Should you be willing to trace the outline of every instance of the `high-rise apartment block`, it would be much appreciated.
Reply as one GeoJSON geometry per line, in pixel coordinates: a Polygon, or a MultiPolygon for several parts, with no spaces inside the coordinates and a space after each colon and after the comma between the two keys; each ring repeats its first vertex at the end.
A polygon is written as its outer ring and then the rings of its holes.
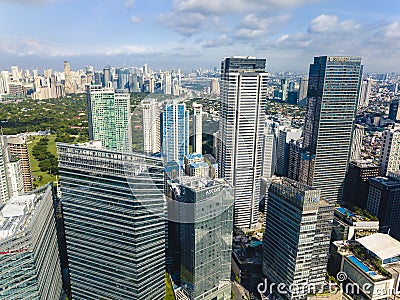
{"type": "Polygon", "coordinates": [[[368,179],[379,176],[379,167],[371,162],[362,160],[356,160],[351,162],[350,162],[346,176],[344,186],[343,198],[341,204],[346,207],[352,208],[357,207],[364,209],[366,209],[367,203],[370,184],[368,179]]]}
{"type": "Polygon", "coordinates": [[[235,189],[235,225],[241,227],[251,227],[257,224],[258,217],[258,203],[260,191],[260,178],[262,171],[263,149],[263,140],[265,116],[264,110],[265,106],[268,75],[265,70],[266,60],[252,57],[228,57],[223,60],[221,64],[220,124],[219,129],[218,162],[221,178],[225,178],[235,189]]]}
{"type": "Polygon", "coordinates": [[[4,300],[25,299],[48,300],[59,300],[62,290],[62,282],[53,205],[53,194],[51,185],[47,185],[29,194],[11,197],[0,210],[0,298],[4,300]]]}
{"type": "Polygon", "coordinates": [[[161,159],[130,153],[124,153],[102,149],[98,142],[92,142],[82,145],[57,144],[58,151],[66,243],[69,265],[72,299],[113,299],[117,300],[136,299],[151,299],[160,300],[164,298],[165,290],[164,282],[166,229],[166,203],[163,192],[164,184],[163,166],[161,159]]]}
{"type": "Polygon", "coordinates": [[[161,152],[164,159],[165,163],[175,162],[181,165],[183,164],[184,157],[189,153],[189,113],[184,103],[175,102],[171,104],[167,104],[164,109],[164,111],[161,115],[161,152]]]}
{"type": "Polygon", "coordinates": [[[368,78],[361,83],[360,90],[359,98],[358,103],[358,108],[363,108],[368,107],[371,90],[371,79],[368,78]]]}
{"type": "Polygon", "coordinates": [[[354,128],[351,148],[350,161],[356,160],[360,160],[361,159],[363,139],[364,135],[364,129],[365,129],[362,125],[356,124],[354,128]]]}
{"type": "Polygon", "coordinates": [[[321,190],[321,197],[330,202],[335,202],[341,200],[343,184],[350,156],[351,145],[362,71],[361,58],[345,56],[322,56],[314,58],[314,63],[310,65],[307,106],[304,130],[304,137],[299,180],[306,184],[321,190]]]}
{"type": "Polygon", "coordinates": [[[396,173],[400,174],[400,124],[395,124],[394,128],[389,128],[384,131],[382,139],[383,141],[380,157],[380,167],[382,176],[386,176],[389,172],[396,173]]]}
{"type": "Polygon", "coordinates": [[[143,118],[142,116],[143,128],[144,148],[144,152],[148,154],[159,153],[160,151],[160,114],[159,105],[156,99],[145,99],[141,102],[143,118]]]}
{"type": "Polygon", "coordinates": [[[194,141],[193,152],[202,154],[202,105],[197,103],[193,103],[193,131],[194,141]]]}
{"type": "Polygon", "coordinates": [[[308,293],[314,293],[324,285],[333,217],[333,205],[329,204],[321,198],[319,190],[287,178],[271,178],[266,197],[266,223],[263,241],[263,273],[270,283],[283,284],[287,294],[282,293],[278,296],[290,299],[304,299],[308,293]],[[289,287],[296,287],[300,290],[290,290],[289,287]]]}
{"type": "Polygon", "coordinates": [[[100,140],[106,149],[125,152],[132,152],[132,133],[131,122],[130,95],[124,90],[116,90],[111,87],[104,88],[100,85],[91,85],[87,87],[87,102],[89,125],[89,140],[100,140]]]}
{"type": "Polygon", "coordinates": [[[277,128],[278,124],[272,121],[268,120],[267,119],[264,130],[263,147],[263,163],[262,176],[267,178],[272,176],[275,174],[277,161],[277,128]]]}
{"type": "Polygon", "coordinates": [[[234,199],[232,187],[222,179],[200,178],[185,176],[169,182],[169,197],[176,203],[174,207],[181,208],[176,211],[178,218],[170,226],[171,230],[169,234],[170,238],[168,245],[175,254],[174,264],[180,275],[180,282],[182,289],[187,293],[188,299],[227,300],[231,299],[231,286],[230,282],[233,222],[233,207],[234,199]]]}
{"type": "Polygon", "coordinates": [[[21,163],[22,174],[24,189],[25,194],[29,192],[33,189],[33,184],[31,172],[31,168],[28,149],[28,137],[24,134],[20,134],[18,135],[14,135],[4,136],[6,145],[8,149],[10,157],[18,158],[21,163]]]}

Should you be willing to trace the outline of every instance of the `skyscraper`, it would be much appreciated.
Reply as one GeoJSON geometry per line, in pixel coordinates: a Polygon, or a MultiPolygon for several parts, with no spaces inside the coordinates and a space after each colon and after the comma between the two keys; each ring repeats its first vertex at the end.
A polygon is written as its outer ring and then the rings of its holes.
{"type": "Polygon", "coordinates": [[[262,176],[267,178],[272,176],[275,174],[277,159],[277,125],[274,121],[267,120],[264,130],[263,147],[263,163],[262,176]]]}
{"type": "Polygon", "coordinates": [[[370,162],[362,160],[357,160],[350,162],[348,170],[346,175],[344,187],[343,198],[341,205],[354,209],[354,207],[358,207],[366,210],[367,203],[370,184],[369,182],[369,178],[376,177],[379,175],[379,167],[376,165],[370,162]]]}
{"type": "Polygon", "coordinates": [[[26,299],[49,300],[59,300],[62,290],[61,270],[60,265],[53,206],[52,185],[47,185],[29,194],[12,197],[0,211],[0,298],[3,300],[26,299]]]}
{"type": "Polygon", "coordinates": [[[308,78],[306,75],[305,77],[301,77],[299,87],[299,99],[298,97],[299,104],[300,104],[304,105],[306,101],[308,88],[308,78]]]}
{"type": "Polygon", "coordinates": [[[380,167],[382,176],[387,176],[388,172],[392,172],[400,174],[400,124],[396,124],[393,128],[386,129],[383,133],[383,141],[380,158],[380,167]]]}
{"type": "Polygon", "coordinates": [[[144,152],[148,154],[159,153],[160,151],[160,114],[159,105],[156,99],[145,99],[141,102],[143,118],[142,116],[143,128],[144,148],[144,152]]]}
{"type": "Polygon", "coordinates": [[[314,58],[314,63],[310,65],[307,106],[304,130],[304,137],[299,179],[302,182],[317,188],[321,190],[321,197],[330,202],[341,200],[343,184],[350,156],[350,151],[360,83],[362,72],[361,58],[344,56],[322,56],[314,58]]]}
{"type": "Polygon", "coordinates": [[[362,146],[364,134],[364,129],[365,129],[362,125],[356,124],[354,128],[353,135],[353,137],[351,147],[350,161],[356,160],[360,160],[361,158],[362,150],[362,146]]]}
{"type": "Polygon", "coordinates": [[[260,179],[262,166],[263,152],[262,154],[265,115],[264,111],[266,98],[267,80],[268,75],[265,70],[266,59],[259,59],[252,57],[226,57],[221,64],[221,82],[219,140],[218,150],[219,178],[225,178],[235,189],[235,225],[249,228],[257,224],[258,216],[258,203],[260,191],[260,179]]]}
{"type": "Polygon", "coordinates": [[[294,128],[290,126],[282,125],[278,127],[277,150],[277,160],[276,173],[277,175],[287,177],[288,175],[289,151],[289,142],[292,140],[296,141],[301,138],[302,134],[302,129],[294,128]]]}
{"type": "Polygon", "coordinates": [[[389,111],[389,118],[394,121],[396,122],[400,122],[400,118],[399,101],[400,103],[399,99],[395,99],[391,101],[389,111]]]}
{"type": "Polygon", "coordinates": [[[170,239],[168,244],[176,254],[174,264],[180,273],[180,284],[187,291],[188,299],[210,299],[227,300],[231,299],[231,288],[230,284],[233,220],[233,189],[222,179],[201,178],[185,176],[170,182],[170,191],[168,196],[182,208],[181,214],[170,228],[177,229],[169,234],[170,239]]]}
{"type": "Polygon", "coordinates": [[[65,92],[66,94],[70,94],[74,93],[74,91],[72,79],[71,73],[70,64],[68,61],[64,61],[64,67],[65,85],[65,92]]]}
{"type": "Polygon", "coordinates": [[[281,293],[278,297],[304,299],[308,293],[314,293],[324,284],[328,257],[331,228],[333,217],[333,206],[329,204],[320,197],[320,191],[316,189],[295,181],[283,177],[272,179],[267,193],[266,208],[266,223],[263,241],[263,273],[270,283],[283,284],[287,294],[281,293]],[[301,288],[296,291],[296,286],[301,288]],[[289,287],[294,288],[289,291],[289,287]]]}
{"type": "Polygon", "coordinates": [[[18,158],[21,162],[22,174],[24,189],[25,194],[29,192],[33,189],[33,184],[31,172],[31,168],[28,149],[28,137],[24,134],[20,134],[18,135],[13,135],[5,136],[6,147],[8,148],[9,153],[11,157],[13,156],[18,158]]]}
{"type": "Polygon", "coordinates": [[[369,179],[370,186],[369,191],[367,205],[367,209],[370,213],[378,218],[381,229],[386,229],[388,233],[396,239],[400,240],[400,222],[399,218],[400,212],[400,178],[389,176],[387,177],[375,177],[369,179]]]}
{"type": "Polygon", "coordinates": [[[132,151],[132,131],[131,124],[130,101],[129,93],[124,90],[115,90],[110,87],[104,88],[100,85],[91,85],[87,87],[87,102],[89,125],[89,136],[90,140],[100,140],[105,148],[107,149],[126,152],[132,151]]]}
{"type": "Polygon", "coordinates": [[[175,162],[182,165],[184,158],[189,152],[189,114],[184,103],[175,102],[171,104],[166,104],[164,111],[161,115],[161,124],[162,146],[161,144],[162,155],[166,163],[175,162]]]}
{"type": "Polygon", "coordinates": [[[371,79],[368,78],[361,83],[360,91],[358,103],[358,108],[363,108],[368,107],[371,90],[371,79]]]}
{"type": "Polygon", "coordinates": [[[193,152],[202,154],[202,105],[197,103],[193,103],[193,129],[194,141],[193,152]]]}
{"type": "Polygon", "coordinates": [[[99,148],[94,141],[83,145],[57,144],[58,150],[64,219],[65,235],[70,272],[72,299],[113,299],[117,300],[136,299],[151,299],[160,300],[164,298],[165,243],[166,229],[166,204],[163,192],[164,182],[162,160],[137,154],[116,152],[99,148]]]}

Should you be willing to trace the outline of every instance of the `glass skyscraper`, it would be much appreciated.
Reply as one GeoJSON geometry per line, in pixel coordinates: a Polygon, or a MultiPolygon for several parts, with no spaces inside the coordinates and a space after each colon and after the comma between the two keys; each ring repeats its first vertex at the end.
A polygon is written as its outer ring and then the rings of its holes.
{"type": "Polygon", "coordinates": [[[87,87],[87,103],[89,127],[89,136],[90,140],[100,140],[104,148],[111,150],[127,152],[132,152],[132,138],[131,119],[130,98],[129,93],[124,90],[115,90],[111,87],[104,88],[100,85],[91,85],[87,87]]]}
{"type": "Polygon", "coordinates": [[[23,299],[32,300],[59,300],[62,290],[61,270],[53,206],[53,192],[50,184],[28,194],[11,197],[0,211],[0,299],[5,300],[23,299]]]}
{"type": "Polygon", "coordinates": [[[263,157],[263,142],[267,80],[268,75],[265,70],[266,60],[252,57],[228,57],[223,60],[221,64],[220,122],[219,127],[218,155],[219,177],[224,178],[235,188],[235,215],[234,222],[237,227],[250,228],[257,224],[258,218],[258,206],[260,191],[260,178],[262,173],[263,157]]]}
{"type": "Polygon", "coordinates": [[[183,176],[169,182],[169,195],[172,202],[168,209],[174,208],[174,215],[170,214],[169,251],[172,255],[174,267],[180,274],[180,281],[181,285],[189,296],[188,299],[193,300],[201,299],[208,300],[231,300],[231,282],[230,284],[233,221],[233,189],[225,180],[200,177],[183,176]]]}
{"type": "Polygon", "coordinates": [[[290,299],[305,299],[308,293],[316,293],[324,285],[326,272],[333,215],[333,206],[322,199],[319,190],[293,180],[282,177],[270,179],[270,185],[267,192],[266,223],[263,241],[263,273],[270,283],[283,284],[287,294],[280,293],[279,297],[290,299]]]}
{"type": "Polygon", "coordinates": [[[184,158],[189,152],[189,113],[184,103],[174,103],[165,105],[164,111],[161,115],[161,138],[162,146],[161,144],[162,155],[166,164],[172,162],[182,165],[184,158]]]}
{"type": "Polygon", "coordinates": [[[103,149],[93,142],[82,145],[58,144],[62,198],[66,242],[69,265],[72,298],[76,300],[99,299],[111,299],[115,300],[138,299],[160,300],[164,298],[165,291],[164,276],[165,264],[166,204],[163,189],[164,177],[161,159],[137,154],[116,152],[103,149]]]}
{"type": "Polygon", "coordinates": [[[330,202],[341,201],[344,180],[349,160],[359,91],[363,68],[360,57],[336,56],[322,56],[314,58],[314,63],[310,65],[307,99],[307,106],[304,130],[304,137],[300,168],[299,181],[320,189],[322,197],[330,202]]]}

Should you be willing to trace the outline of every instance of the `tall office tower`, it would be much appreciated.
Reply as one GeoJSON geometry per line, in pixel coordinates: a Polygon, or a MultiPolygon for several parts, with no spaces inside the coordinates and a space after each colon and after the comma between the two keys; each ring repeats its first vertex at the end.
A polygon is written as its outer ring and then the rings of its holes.
{"type": "Polygon", "coordinates": [[[308,77],[305,76],[300,78],[299,91],[299,95],[298,100],[299,98],[299,104],[306,102],[308,87],[308,77]]]}
{"type": "Polygon", "coordinates": [[[389,177],[377,177],[369,179],[370,186],[369,191],[367,205],[367,209],[370,213],[378,218],[381,229],[387,229],[387,232],[393,237],[400,240],[400,224],[399,220],[400,210],[400,179],[396,177],[387,176],[389,177]]]}
{"type": "Polygon", "coordinates": [[[356,124],[354,128],[353,135],[352,143],[351,146],[350,161],[357,160],[361,160],[362,146],[364,134],[364,126],[357,124],[356,124]]]}
{"type": "Polygon", "coordinates": [[[165,72],[164,75],[164,84],[163,86],[164,90],[164,94],[169,95],[171,95],[172,91],[172,80],[171,73],[169,72],[165,72]]]}
{"type": "Polygon", "coordinates": [[[358,108],[363,108],[368,107],[371,90],[371,79],[368,78],[368,79],[362,81],[361,85],[360,90],[358,101],[358,108]]]}
{"type": "Polygon", "coordinates": [[[130,69],[122,68],[117,70],[118,77],[117,84],[118,89],[125,89],[129,90],[130,86],[129,88],[130,69]]]}
{"type": "Polygon", "coordinates": [[[184,158],[189,152],[189,114],[184,103],[175,102],[171,104],[166,104],[164,111],[161,115],[161,143],[162,141],[161,152],[165,163],[174,162],[178,163],[182,166],[184,158]]]}
{"type": "Polygon", "coordinates": [[[145,99],[141,101],[142,109],[143,118],[142,116],[143,127],[144,147],[144,152],[147,154],[160,153],[160,112],[157,100],[155,99],[145,99]]]}
{"type": "Polygon", "coordinates": [[[303,143],[303,139],[301,138],[296,140],[292,139],[289,143],[288,148],[288,173],[287,177],[296,181],[298,181],[299,177],[300,170],[301,152],[302,147],[303,143]]]}
{"type": "Polygon", "coordinates": [[[282,97],[282,101],[287,101],[288,91],[288,83],[287,79],[281,79],[281,85],[282,97]]]}
{"type": "Polygon", "coordinates": [[[235,188],[235,225],[244,228],[250,228],[257,224],[258,218],[258,203],[260,192],[260,180],[262,169],[263,151],[263,142],[267,80],[268,75],[265,70],[266,59],[259,59],[252,57],[228,57],[221,62],[221,82],[219,138],[218,153],[219,177],[224,178],[235,188]]]}
{"type": "Polygon", "coordinates": [[[10,157],[18,157],[21,163],[23,183],[24,185],[24,192],[26,193],[30,192],[33,188],[33,184],[31,172],[31,168],[29,156],[28,145],[28,137],[24,134],[14,135],[4,136],[6,145],[8,149],[10,157]]]}
{"type": "Polygon", "coordinates": [[[102,81],[103,87],[107,87],[108,86],[108,82],[112,81],[111,72],[110,73],[110,68],[111,67],[107,66],[103,69],[103,79],[102,81]]]}
{"type": "Polygon", "coordinates": [[[115,90],[110,87],[104,88],[100,85],[91,85],[87,87],[87,102],[89,125],[89,136],[90,140],[100,140],[105,148],[107,149],[125,152],[132,152],[132,132],[131,123],[130,100],[130,95],[124,90],[115,90]]]}
{"type": "Polygon", "coordinates": [[[400,123],[400,118],[399,101],[400,103],[399,99],[395,99],[391,101],[390,105],[389,114],[389,118],[394,121],[400,123]]]}
{"type": "Polygon", "coordinates": [[[353,209],[356,207],[366,209],[370,184],[369,183],[369,178],[375,177],[379,176],[379,167],[371,162],[363,160],[357,160],[350,162],[348,170],[346,176],[344,186],[343,199],[340,205],[353,209]]]}
{"type": "Polygon", "coordinates": [[[329,202],[335,202],[341,199],[343,185],[350,155],[355,116],[357,107],[358,95],[362,72],[361,58],[357,57],[337,56],[323,56],[314,58],[314,63],[310,65],[307,106],[304,130],[303,148],[299,179],[303,183],[320,189],[322,197],[329,202]]]}
{"type": "Polygon", "coordinates": [[[6,144],[5,140],[1,136],[0,138],[0,207],[2,207],[9,199],[10,194],[9,194],[8,173],[7,169],[8,155],[6,144]]]}
{"type": "Polygon", "coordinates": [[[400,174],[400,124],[396,124],[393,128],[386,129],[383,133],[383,142],[380,157],[380,163],[379,161],[382,176],[386,176],[390,172],[396,173],[400,174]]]}
{"type": "Polygon", "coordinates": [[[3,300],[26,299],[49,300],[59,300],[62,290],[61,273],[53,207],[52,188],[50,184],[26,195],[12,197],[0,211],[0,287],[0,298],[3,300]]]}
{"type": "Polygon", "coordinates": [[[277,155],[277,163],[276,172],[275,172],[278,176],[282,176],[287,177],[288,175],[289,147],[289,142],[292,140],[297,140],[301,138],[303,132],[302,129],[298,129],[282,125],[278,127],[278,132],[277,155]]]}
{"type": "Polygon", "coordinates": [[[202,105],[194,102],[193,105],[193,129],[194,141],[193,152],[202,154],[202,105]]]}
{"type": "Polygon", "coordinates": [[[64,61],[64,67],[65,85],[65,93],[68,94],[72,94],[74,91],[72,79],[71,73],[70,64],[68,61],[64,61]]]}
{"type": "Polygon", "coordinates": [[[7,94],[9,89],[9,85],[10,81],[9,74],[7,71],[1,71],[0,76],[0,94],[7,94]]]}
{"type": "Polygon", "coordinates": [[[149,64],[145,63],[142,68],[143,74],[144,76],[148,76],[149,74],[148,69],[148,65],[149,64]]]}
{"type": "Polygon", "coordinates": [[[163,192],[164,179],[162,161],[158,158],[151,158],[143,155],[106,150],[97,145],[98,141],[80,145],[57,144],[58,151],[66,243],[70,272],[72,299],[113,299],[117,300],[136,299],[163,299],[165,288],[164,284],[166,228],[166,203],[163,192]]]}
{"type": "Polygon", "coordinates": [[[168,246],[168,251],[174,257],[173,268],[180,272],[180,284],[189,297],[184,299],[210,299],[227,300],[231,299],[231,286],[230,282],[233,222],[233,204],[234,200],[233,189],[222,179],[200,178],[185,176],[169,182],[169,195],[173,203],[181,203],[176,205],[183,208],[177,216],[176,222],[168,222],[170,227],[168,246]],[[186,211],[187,205],[190,210],[186,211]]]}
{"type": "Polygon", "coordinates": [[[275,174],[277,159],[277,125],[274,121],[267,120],[265,126],[264,130],[263,145],[263,161],[262,176],[267,178],[272,176],[275,174]]]}
{"type": "Polygon", "coordinates": [[[210,93],[216,95],[220,95],[220,91],[219,80],[217,78],[213,78],[212,80],[211,78],[210,85],[210,93]]]}
{"type": "Polygon", "coordinates": [[[328,257],[331,228],[331,223],[333,219],[333,206],[329,204],[320,197],[320,191],[316,189],[290,179],[282,177],[270,180],[270,185],[267,192],[266,209],[266,223],[263,241],[263,273],[270,283],[284,283],[287,294],[280,293],[279,297],[290,299],[305,299],[307,294],[314,292],[310,288],[315,286],[317,290],[324,284],[328,257]],[[292,286],[304,286],[304,289],[289,291],[292,286]]]}
{"type": "Polygon", "coordinates": [[[178,80],[177,78],[173,78],[172,83],[172,95],[175,96],[179,96],[180,92],[178,80]]]}

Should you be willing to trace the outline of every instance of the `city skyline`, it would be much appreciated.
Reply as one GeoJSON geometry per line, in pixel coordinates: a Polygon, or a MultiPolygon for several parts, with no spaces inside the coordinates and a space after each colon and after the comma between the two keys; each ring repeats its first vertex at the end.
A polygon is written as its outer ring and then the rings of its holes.
{"type": "Polygon", "coordinates": [[[126,66],[148,63],[156,68],[180,67],[183,71],[194,68],[213,68],[219,60],[227,55],[250,55],[268,58],[268,70],[274,72],[289,70],[297,72],[307,72],[307,67],[313,56],[330,54],[362,56],[367,72],[391,72],[400,51],[400,30],[399,17],[394,13],[400,4],[385,0],[378,7],[374,1],[364,1],[361,6],[359,1],[337,1],[333,4],[323,0],[288,0],[284,1],[268,0],[247,3],[243,0],[237,0],[226,6],[222,1],[190,0],[158,1],[141,2],[130,0],[112,1],[108,0],[96,1],[58,0],[12,1],[2,0],[0,4],[1,11],[7,12],[0,21],[3,28],[7,28],[7,33],[0,34],[0,69],[16,64],[24,68],[62,68],[62,60],[70,60],[72,69],[81,68],[88,64],[100,68],[107,64],[126,66]],[[19,23],[12,19],[14,15],[19,15],[19,23]],[[37,28],[46,28],[45,32],[37,28]]]}

